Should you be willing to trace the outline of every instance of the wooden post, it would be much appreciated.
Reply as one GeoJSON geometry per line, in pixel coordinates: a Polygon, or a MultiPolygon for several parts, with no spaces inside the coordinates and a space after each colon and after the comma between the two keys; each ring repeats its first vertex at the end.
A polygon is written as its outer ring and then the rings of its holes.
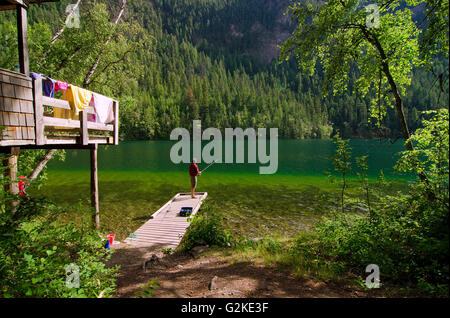
{"type": "Polygon", "coordinates": [[[114,101],[113,106],[114,104],[114,118],[115,116],[114,125],[114,145],[118,145],[119,143],[119,103],[118,101],[114,101]]]}
{"type": "Polygon", "coordinates": [[[88,133],[88,129],[87,124],[88,126],[87,118],[88,112],[86,109],[85,111],[81,111],[79,112],[80,128],[80,137],[81,141],[80,141],[82,145],[88,145],[89,138],[88,133]]]}
{"type": "Polygon", "coordinates": [[[33,80],[33,101],[34,105],[35,123],[35,131],[36,145],[45,145],[45,140],[43,120],[43,112],[44,112],[42,100],[43,99],[42,92],[42,79],[33,80]]]}
{"type": "Polygon", "coordinates": [[[91,206],[95,209],[94,220],[97,230],[100,226],[99,213],[99,206],[98,183],[98,172],[97,157],[98,145],[94,143],[90,149],[90,160],[91,182],[90,190],[91,202],[91,206]]]}
{"type": "Polygon", "coordinates": [[[20,72],[28,76],[29,76],[29,65],[28,48],[27,25],[27,9],[21,5],[17,5],[16,9],[17,15],[18,42],[20,72]]]}
{"type": "MultiPolygon", "coordinates": [[[[17,167],[18,157],[20,153],[20,147],[11,147],[7,154],[8,158],[3,161],[3,164],[6,169],[4,173],[5,177],[9,178],[9,185],[5,185],[5,191],[9,192],[14,195],[19,194],[19,188],[17,180],[17,167]]],[[[13,201],[7,204],[12,207],[12,212],[14,213],[18,204],[18,201],[13,201]]]]}

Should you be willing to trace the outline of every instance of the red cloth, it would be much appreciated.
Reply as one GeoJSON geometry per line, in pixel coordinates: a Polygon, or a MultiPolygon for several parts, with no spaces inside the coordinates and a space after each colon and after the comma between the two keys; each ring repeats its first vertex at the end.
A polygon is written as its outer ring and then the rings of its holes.
{"type": "Polygon", "coordinates": [[[22,176],[18,178],[22,181],[19,181],[18,186],[19,184],[19,193],[21,196],[25,195],[24,186],[25,188],[26,181],[26,177],[22,176]]]}
{"type": "Polygon", "coordinates": [[[199,170],[197,165],[195,163],[191,163],[189,168],[189,172],[190,176],[197,176],[199,174],[199,170]]]}

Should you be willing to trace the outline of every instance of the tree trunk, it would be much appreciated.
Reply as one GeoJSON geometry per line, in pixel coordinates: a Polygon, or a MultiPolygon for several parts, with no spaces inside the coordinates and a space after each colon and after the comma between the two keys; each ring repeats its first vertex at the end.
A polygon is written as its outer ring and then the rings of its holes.
{"type": "Polygon", "coordinates": [[[410,134],[406,119],[404,113],[403,106],[403,102],[401,97],[398,91],[396,84],[391,75],[387,62],[383,62],[382,65],[383,71],[388,80],[390,86],[395,99],[395,106],[398,118],[400,122],[403,137],[406,141],[406,148],[409,150],[415,150],[412,144],[409,140],[410,134]]]}
{"type": "MultiPolygon", "coordinates": [[[[410,134],[405,116],[404,115],[402,98],[401,98],[397,88],[396,84],[391,75],[389,69],[387,62],[383,62],[382,67],[383,65],[383,71],[387,78],[393,94],[395,99],[395,104],[397,115],[401,125],[403,138],[406,140],[405,145],[408,151],[413,151],[414,147],[412,143],[409,139],[410,138],[410,134]]],[[[428,199],[432,200],[436,199],[436,197],[430,186],[428,178],[424,172],[418,172],[418,175],[421,181],[425,184],[426,192],[428,199]]]]}
{"type": "Polygon", "coordinates": [[[41,161],[35,168],[28,178],[27,177],[27,182],[25,183],[24,190],[26,190],[26,189],[37,177],[44,168],[49,160],[51,159],[56,152],[58,150],[54,149],[51,149],[46,153],[44,157],[41,161]]]}
{"type": "Polygon", "coordinates": [[[98,155],[98,145],[94,144],[90,151],[90,172],[91,176],[90,191],[91,205],[94,211],[93,220],[97,231],[100,227],[99,210],[99,199],[98,176],[98,165],[97,161],[98,155]]]}
{"type": "MultiPolygon", "coordinates": [[[[17,180],[17,171],[18,159],[20,152],[20,147],[11,147],[7,154],[7,158],[4,159],[3,164],[5,168],[4,176],[9,179],[9,184],[5,186],[5,191],[10,193],[14,196],[19,194],[19,188],[17,180]]],[[[19,202],[14,200],[10,200],[5,203],[10,207],[12,215],[15,213],[19,202]]]]}
{"type": "MultiPolygon", "coordinates": [[[[401,126],[403,138],[405,139],[405,145],[408,151],[413,151],[414,149],[412,142],[409,140],[410,134],[407,123],[404,113],[403,108],[403,102],[398,90],[397,86],[392,76],[390,71],[388,62],[388,58],[380,42],[375,34],[370,34],[366,26],[361,25],[360,28],[365,37],[367,41],[373,45],[380,55],[381,61],[382,70],[386,77],[391,88],[395,101],[395,106],[398,118],[401,126]]],[[[436,197],[430,186],[428,178],[424,172],[417,172],[420,179],[425,186],[428,199],[433,201],[436,197]]]]}

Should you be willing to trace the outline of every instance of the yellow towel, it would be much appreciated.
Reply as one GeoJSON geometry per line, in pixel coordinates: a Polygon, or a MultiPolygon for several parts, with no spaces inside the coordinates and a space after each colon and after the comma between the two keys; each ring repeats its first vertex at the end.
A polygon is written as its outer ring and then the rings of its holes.
{"type": "Polygon", "coordinates": [[[54,108],[54,118],[62,118],[75,120],[79,119],[78,115],[79,111],[83,110],[88,107],[90,102],[92,98],[92,92],[82,88],[73,85],[69,85],[67,89],[63,94],[63,99],[69,101],[71,108],[71,110],[69,110],[58,108],[54,108]]]}

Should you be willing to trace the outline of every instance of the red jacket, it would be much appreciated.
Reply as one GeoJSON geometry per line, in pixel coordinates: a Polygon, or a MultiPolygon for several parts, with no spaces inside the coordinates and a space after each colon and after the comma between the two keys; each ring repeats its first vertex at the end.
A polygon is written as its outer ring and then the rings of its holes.
{"type": "Polygon", "coordinates": [[[197,165],[195,163],[191,163],[189,167],[189,172],[190,176],[197,176],[199,174],[199,170],[197,165]]]}

